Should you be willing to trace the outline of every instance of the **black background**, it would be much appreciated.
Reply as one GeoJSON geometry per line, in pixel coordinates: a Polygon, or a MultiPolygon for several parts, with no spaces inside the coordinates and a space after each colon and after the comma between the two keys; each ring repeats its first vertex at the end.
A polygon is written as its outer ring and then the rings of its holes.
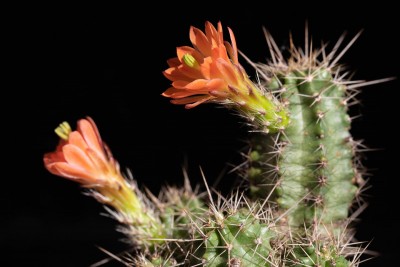
{"type": "MultiPolygon", "coordinates": [[[[96,201],[84,195],[79,185],[48,173],[43,167],[42,158],[44,153],[54,150],[59,138],[52,131],[61,122],[67,119],[73,126],[79,118],[90,116],[96,121],[103,138],[108,144],[123,168],[130,168],[141,187],[146,186],[156,193],[166,184],[182,184],[182,165],[186,162],[193,185],[200,182],[200,165],[211,185],[224,170],[231,168],[226,163],[240,164],[239,150],[243,147],[247,129],[241,125],[240,120],[228,111],[211,105],[203,105],[191,110],[173,105],[160,95],[171,83],[162,75],[167,59],[175,56],[175,46],[189,45],[189,28],[191,24],[203,30],[206,19],[215,24],[219,21],[233,29],[240,49],[253,61],[264,62],[269,56],[262,30],[263,25],[271,32],[279,45],[287,46],[290,30],[299,46],[303,43],[304,25],[308,21],[311,34],[317,46],[321,40],[335,42],[344,31],[348,31],[348,40],[363,28],[363,34],[341,61],[355,71],[354,79],[372,80],[399,75],[399,43],[397,39],[399,20],[394,7],[380,1],[379,5],[365,5],[354,8],[333,3],[312,5],[282,3],[261,5],[247,1],[237,5],[232,2],[226,5],[192,1],[183,5],[148,3],[138,5],[68,6],[24,6],[24,13],[17,12],[5,25],[11,36],[4,42],[10,45],[7,55],[12,57],[5,73],[11,82],[5,89],[2,99],[3,129],[4,138],[2,201],[0,236],[3,266],[88,266],[107,257],[97,246],[102,247],[114,253],[122,252],[126,247],[119,239],[124,237],[115,231],[116,224],[112,219],[99,215],[105,211],[96,201]]],[[[358,98],[362,104],[352,109],[353,115],[363,114],[353,122],[352,132],[356,140],[363,139],[366,145],[377,150],[365,153],[364,165],[368,167],[371,188],[367,190],[369,206],[362,214],[358,226],[357,239],[371,242],[369,249],[382,253],[377,259],[366,262],[361,266],[385,266],[396,263],[399,238],[397,213],[399,209],[397,164],[398,134],[394,129],[398,121],[398,102],[396,94],[400,83],[396,80],[363,88],[358,98]]],[[[217,188],[225,191],[236,177],[228,174],[217,188]]],[[[241,60],[251,76],[255,73],[241,60]]],[[[123,266],[114,262],[103,266],[123,266]]]]}

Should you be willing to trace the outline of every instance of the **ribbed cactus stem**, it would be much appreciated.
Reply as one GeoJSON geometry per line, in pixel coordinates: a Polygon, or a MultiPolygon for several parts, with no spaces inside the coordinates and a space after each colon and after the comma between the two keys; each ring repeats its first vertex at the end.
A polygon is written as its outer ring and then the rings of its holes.
{"type": "Polygon", "coordinates": [[[204,246],[204,253],[202,257],[205,266],[215,267],[232,266],[270,266],[268,259],[272,249],[270,243],[271,239],[274,235],[274,232],[270,230],[268,225],[262,222],[249,210],[242,209],[231,214],[228,214],[221,219],[212,220],[209,224],[204,226],[204,230],[207,237],[204,246]]]}
{"type": "Polygon", "coordinates": [[[358,188],[357,184],[359,176],[355,159],[355,146],[350,133],[350,118],[348,114],[347,100],[349,96],[346,82],[339,78],[339,68],[330,64],[328,60],[317,60],[322,50],[308,52],[308,56],[302,54],[296,49],[292,49],[292,57],[287,63],[283,61],[268,65],[259,65],[259,69],[267,79],[266,87],[273,92],[279,93],[281,101],[286,105],[290,115],[290,124],[281,132],[271,137],[259,136],[253,139],[253,150],[249,156],[251,164],[248,174],[253,195],[266,197],[272,195],[271,200],[276,201],[282,210],[290,210],[288,217],[290,225],[295,226],[310,225],[315,219],[324,223],[329,223],[348,218],[349,209],[355,198],[358,188]]]}
{"type": "Polygon", "coordinates": [[[334,81],[329,70],[323,69],[308,69],[287,74],[283,78],[282,87],[286,89],[282,96],[288,101],[292,119],[291,125],[286,129],[285,134],[280,136],[280,142],[284,142],[285,145],[278,160],[280,179],[280,184],[277,188],[279,205],[288,209],[297,205],[291,214],[291,223],[300,225],[304,222],[311,223],[314,218],[321,218],[323,222],[330,222],[347,218],[349,208],[355,196],[357,188],[354,184],[356,173],[356,168],[353,163],[353,143],[349,132],[350,122],[345,101],[345,86],[334,81]]]}

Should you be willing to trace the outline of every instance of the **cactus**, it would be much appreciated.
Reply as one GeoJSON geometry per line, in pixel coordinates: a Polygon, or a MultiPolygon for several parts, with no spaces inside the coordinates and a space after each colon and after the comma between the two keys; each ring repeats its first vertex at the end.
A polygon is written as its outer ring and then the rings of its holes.
{"type": "Polygon", "coordinates": [[[162,95],[171,99],[172,104],[181,104],[188,108],[193,108],[203,103],[210,102],[225,106],[240,115],[243,122],[250,126],[249,149],[245,161],[237,171],[246,181],[244,186],[233,188],[229,198],[213,194],[204,177],[206,191],[193,190],[186,172],[184,188],[165,187],[157,197],[149,192],[141,192],[129,173],[124,174],[101,137],[96,125],[90,117],[78,121],[78,129],[73,131],[68,123],[63,123],[55,130],[61,139],[56,151],[44,155],[44,166],[52,173],[80,183],[96,200],[109,206],[108,211],[121,225],[135,253],[120,261],[129,266],[207,266],[211,267],[230,266],[307,266],[342,267],[359,266],[362,248],[353,243],[354,228],[352,223],[360,206],[354,205],[365,183],[361,174],[356,142],[351,137],[348,104],[355,97],[355,88],[385,80],[364,83],[347,80],[337,62],[359,36],[354,37],[341,52],[337,53],[343,39],[339,40],[331,52],[322,49],[312,49],[307,36],[304,49],[295,47],[291,39],[290,57],[286,60],[270,35],[265,31],[272,61],[265,63],[252,63],[260,78],[254,82],[239,63],[236,40],[232,30],[228,28],[230,42],[225,41],[221,22],[215,27],[207,21],[204,32],[194,27],[190,27],[190,37],[193,47],[185,46],[177,48],[177,57],[168,61],[169,67],[163,73],[173,84],[162,95]]]}

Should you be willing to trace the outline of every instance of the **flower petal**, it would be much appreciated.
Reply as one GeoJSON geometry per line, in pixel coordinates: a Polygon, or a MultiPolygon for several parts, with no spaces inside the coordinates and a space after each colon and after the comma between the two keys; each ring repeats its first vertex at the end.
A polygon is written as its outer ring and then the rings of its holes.
{"type": "Polygon", "coordinates": [[[199,29],[192,26],[190,29],[190,39],[193,45],[202,53],[204,57],[211,55],[211,44],[210,42],[204,33],[200,30],[199,29]]]}
{"type": "Polygon", "coordinates": [[[210,57],[208,57],[204,59],[203,64],[201,64],[200,68],[200,72],[201,72],[203,77],[207,79],[211,79],[212,78],[211,73],[211,66],[213,63],[213,59],[210,57]]]}
{"type": "Polygon", "coordinates": [[[232,46],[228,43],[230,45],[227,47],[227,51],[229,46],[230,51],[229,50],[230,56],[234,64],[239,64],[238,59],[238,53],[236,41],[233,31],[228,27],[228,29],[231,41],[232,46]]]}
{"type": "Polygon", "coordinates": [[[80,182],[85,184],[98,183],[99,179],[98,177],[93,176],[93,173],[89,173],[85,171],[87,170],[82,169],[77,166],[72,166],[69,164],[65,162],[55,162],[51,167],[51,169],[55,172],[51,172],[53,173],[73,180],[77,180],[80,182]]]}
{"type": "Polygon", "coordinates": [[[58,170],[54,166],[56,162],[52,161],[49,157],[45,155],[44,158],[44,164],[47,170],[51,173],[55,175],[57,175],[62,176],[58,170]]]}
{"type": "Polygon", "coordinates": [[[218,42],[217,44],[218,38],[218,33],[214,26],[210,23],[212,22],[207,21],[205,25],[205,29],[206,35],[209,41],[212,45],[212,47],[214,47],[218,46],[218,42]]]}
{"type": "Polygon", "coordinates": [[[196,95],[200,94],[196,91],[194,91],[177,89],[173,87],[172,87],[168,89],[161,95],[168,97],[176,99],[178,99],[190,96],[196,95]]]}
{"type": "Polygon", "coordinates": [[[101,139],[96,126],[93,121],[91,121],[86,119],[82,119],[78,121],[78,130],[82,135],[82,136],[87,144],[90,148],[96,151],[100,154],[104,154],[104,152],[101,139]]]}
{"type": "Polygon", "coordinates": [[[221,91],[226,89],[228,85],[224,79],[219,79],[219,78],[217,79],[213,79],[208,81],[207,85],[207,89],[211,91],[212,90],[216,90],[221,91]]]}
{"type": "Polygon", "coordinates": [[[193,79],[189,77],[182,72],[182,71],[175,67],[167,69],[163,72],[164,76],[170,80],[170,81],[183,80],[190,82],[189,81],[193,80],[193,79]]]}
{"type": "Polygon", "coordinates": [[[178,89],[196,90],[200,91],[206,87],[208,80],[202,79],[197,79],[189,83],[185,82],[177,81],[172,84],[172,85],[178,89]]]}
{"type": "Polygon", "coordinates": [[[230,60],[228,56],[227,51],[225,46],[221,45],[221,46],[216,47],[212,49],[212,58],[215,60],[221,58],[227,61],[231,61],[230,60]]]}
{"type": "Polygon", "coordinates": [[[233,66],[232,63],[228,63],[224,60],[222,59],[218,59],[216,63],[216,65],[221,73],[223,77],[225,77],[226,80],[228,84],[236,86],[238,86],[238,82],[237,75],[233,66]]]}
{"type": "Polygon", "coordinates": [[[197,101],[191,104],[189,104],[185,105],[186,110],[187,109],[190,109],[195,107],[203,103],[208,101],[214,97],[209,96],[211,97],[200,99],[197,101]]]}
{"type": "Polygon", "coordinates": [[[57,150],[54,152],[46,153],[44,156],[45,165],[48,164],[55,163],[53,162],[65,161],[65,159],[62,150],[57,150]]]}
{"type": "Polygon", "coordinates": [[[190,67],[184,64],[182,64],[178,67],[178,71],[184,74],[192,80],[196,79],[203,78],[203,76],[200,70],[193,68],[190,67]]]}
{"type": "Polygon", "coordinates": [[[78,167],[80,169],[84,170],[89,173],[97,172],[100,171],[96,169],[93,163],[89,157],[86,153],[76,146],[68,144],[63,147],[63,151],[66,162],[70,165],[74,167],[78,167]]]}
{"type": "Polygon", "coordinates": [[[180,90],[179,90],[173,87],[171,87],[169,88],[160,95],[167,97],[171,97],[176,93],[182,91],[180,90]]]}
{"type": "Polygon", "coordinates": [[[214,97],[207,95],[202,95],[200,96],[196,96],[188,97],[180,99],[175,99],[171,100],[171,103],[176,104],[185,104],[183,105],[196,103],[200,101],[202,103],[214,97]]]}
{"type": "Polygon", "coordinates": [[[219,21],[217,25],[218,29],[218,45],[223,45],[223,32],[222,23],[220,22],[219,21]]]}
{"type": "Polygon", "coordinates": [[[80,148],[80,149],[84,151],[86,150],[88,146],[87,144],[80,133],[77,131],[75,131],[70,133],[68,139],[68,143],[75,146],[80,148]]]}
{"type": "Polygon", "coordinates": [[[167,61],[168,66],[172,68],[172,67],[176,67],[180,65],[181,63],[178,57],[174,57],[176,58],[172,58],[168,60],[167,61]]]}
{"type": "Polygon", "coordinates": [[[106,161],[105,162],[104,157],[100,157],[96,151],[92,150],[90,148],[85,151],[88,158],[90,158],[91,162],[92,163],[94,168],[97,172],[101,172],[103,174],[107,175],[114,170],[114,166],[110,163],[112,162],[106,161]]]}

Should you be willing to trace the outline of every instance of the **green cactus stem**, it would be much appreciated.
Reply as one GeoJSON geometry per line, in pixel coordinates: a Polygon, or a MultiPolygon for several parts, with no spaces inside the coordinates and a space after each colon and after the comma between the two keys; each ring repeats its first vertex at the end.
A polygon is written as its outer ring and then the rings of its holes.
{"type": "MultiPolygon", "coordinates": [[[[291,210],[288,217],[290,225],[295,226],[309,225],[316,219],[325,223],[329,223],[348,218],[348,213],[358,191],[358,183],[361,179],[356,161],[355,144],[349,131],[351,119],[348,114],[348,100],[352,97],[349,82],[344,80],[340,73],[340,67],[336,63],[340,56],[333,60],[333,53],[326,55],[324,49],[308,51],[306,45],[306,52],[295,48],[291,49],[291,58],[286,62],[279,51],[272,49],[274,62],[267,65],[257,65],[258,69],[266,80],[266,88],[279,94],[281,101],[286,104],[289,111],[291,123],[285,129],[268,140],[265,136],[254,138],[253,149],[249,157],[251,164],[248,174],[253,195],[267,197],[274,188],[273,198],[283,210],[291,210]]],[[[274,42],[270,38],[268,43],[274,42]]]]}
{"type": "Polygon", "coordinates": [[[270,230],[267,224],[263,223],[250,212],[244,209],[209,222],[210,223],[203,228],[207,237],[205,244],[204,253],[202,257],[206,266],[214,267],[231,266],[270,266],[268,262],[268,256],[271,251],[270,239],[274,236],[274,232],[270,230]]]}
{"type": "Polygon", "coordinates": [[[297,246],[291,251],[286,263],[288,266],[299,267],[309,266],[338,267],[349,267],[351,263],[343,256],[338,254],[334,247],[329,247],[318,245],[311,244],[307,246],[297,246]]]}
{"type": "Polygon", "coordinates": [[[281,96],[290,103],[289,108],[293,122],[279,138],[280,142],[284,143],[282,151],[278,161],[280,180],[277,189],[278,197],[277,201],[280,206],[287,209],[297,205],[290,217],[292,224],[300,225],[304,222],[311,222],[315,218],[321,218],[326,223],[347,218],[349,209],[357,191],[354,181],[357,174],[356,167],[353,162],[354,154],[352,139],[349,132],[350,122],[345,101],[345,87],[333,79],[330,71],[326,69],[311,68],[304,71],[297,71],[286,74],[282,79],[282,87],[287,89],[281,96]]]}

